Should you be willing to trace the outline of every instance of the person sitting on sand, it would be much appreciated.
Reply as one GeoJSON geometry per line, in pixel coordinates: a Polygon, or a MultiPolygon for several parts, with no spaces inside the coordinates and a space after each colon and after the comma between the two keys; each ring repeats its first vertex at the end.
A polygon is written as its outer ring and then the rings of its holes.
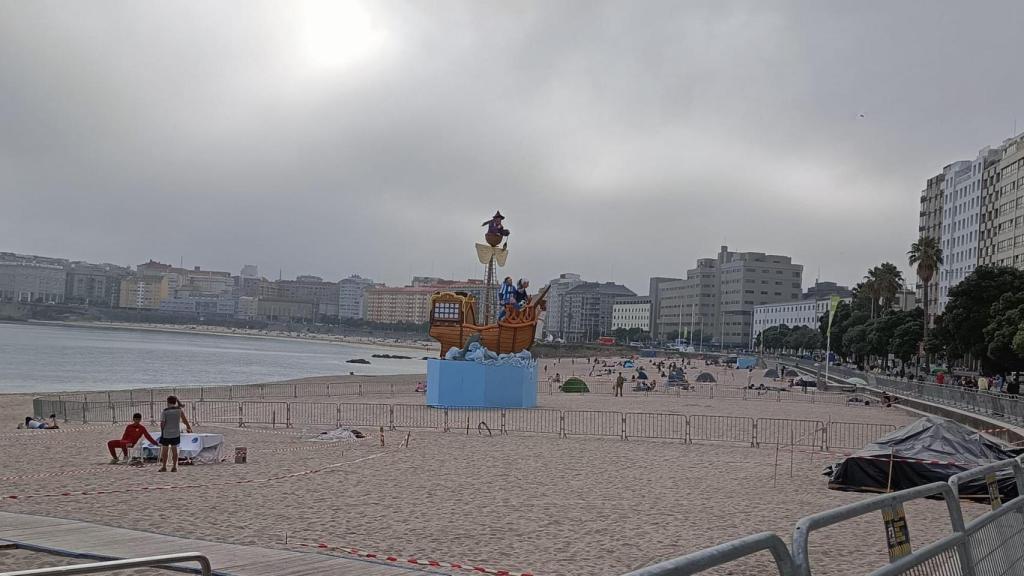
{"type": "Polygon", "coordinates": [[[170,395],[167,399],[167,405],[161,413],[161,436],[159,440],[161,447],[160,459],[161,467],[158,472],[167,472],[166,464],[169,450],[171,453],[172,466],[171,471],[176,473],[178,460],[178,448],[181,438],[180,425],[184,424],[188,433],[192,433],[192,428],[176,396],[170,395]]]}
{"type": "Polygon", "coordinates": [[[57,427],[55,414],[50,414],[49,421],[39,419],[34,416],[25,416],[25,427],[36,430],[43,430],[56,429],[57,427]]]}
{"type": "Polygon", "coordinates": [[[125,461],[128,461],[128,449],[134,447],[141,437],[145,437],[150,443],[156,445],[158,442],[150,434],[146,428],[142,423],[142,415],[139,413],[134,413],[132,419],[132,423],[126,426],[121,439],[108,441],[107,446],[112,458],[110,464],[116,464],[119,462],[116,451],[119,447],[123,452],[125,461]]]}

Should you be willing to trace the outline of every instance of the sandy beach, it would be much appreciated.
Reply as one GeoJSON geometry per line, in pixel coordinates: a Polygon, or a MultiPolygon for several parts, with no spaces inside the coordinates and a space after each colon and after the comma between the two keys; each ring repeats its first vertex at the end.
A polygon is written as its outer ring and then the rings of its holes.
{"type": "MultiPolygon", "coordinates": [[[[1,510],[62,517],[230,543],[292,548],[298,542],[351,546],[376,552],[547,574],[615,574],[765,529],[787,536],[801,516],[867,497],[827,490],[821,470],[838,457],[797,448],[776,469],[774,448],[671,441],[517,434],[491,436],[455,431],[398,430],[386,433],[386,446],[381,448],[376,430],[363,440],[328,443],[309,441],[321,429],[309,425],[287,430],[201,425],[198,430],[224,434],[227,447],[247,446],[249,463],[183,466],[177,474],[157,474],[155,464],[139,468],[106,464],[105,440],[120,436],[122,425],[73,425],[59,432],[13,431],[13,422],[31,410],[31,396],[0,396],[0,419],[12,426],[0,434],[0,490],[5,496],[1,510]],[[123,493],[80,495],[74,493],[115,488],[129,490],[123,493]],[[155,493],[143,489],[157,484],[171,487],[155,493]],[[315,473],[280,478],[303,470],[315,473]],[[259,480],[251,484],[234,483],[244,479],[259,480]],[[409,447],[399,447],[409,433],[409,447]]],[[[623,399],[604,394],[539,394],[539,408],[703,414],[844,421],[902,425],[915,418],[896,408],[657,396],[627,391],[623,399]]],[[[824,532],[813,540],[816,574],[836,575],[867,571],[886,562],[882,520],[873,516],[824,532]]],[[[916,548],[947,533],[941,502],[918,502],[907,507],[916,548]]],[[[377,402],[422,403],[422,395],[404,393],[377,402]]],[[[736,565],[728,573],[767,574],[754,565],[736,565]]],[[[330,402],[367,402],[365,398],[343,397],[330,402]]],[[[565,364],[546,360],[549,372],[565,364]]],[[[726,370],[716,369],[721,381],[730,379],[726,370]]],[[[406,389],[416,377],[402,377],[406,389]]]]}

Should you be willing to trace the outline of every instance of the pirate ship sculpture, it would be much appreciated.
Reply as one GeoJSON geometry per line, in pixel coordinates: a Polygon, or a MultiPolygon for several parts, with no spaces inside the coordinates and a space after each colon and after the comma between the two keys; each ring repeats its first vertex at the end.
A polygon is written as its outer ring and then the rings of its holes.
{"type": "Polygon", "coordinates": [[[465,348],[470,337],[477,335],[482,346],[498,354],[517,353],[530,348],[535,340],[536,328],[540,313],[545,310],[547,287],[538,294],[524,300],[521,304],[496,302],[497,285],[495,275],[496,267],[504,267],[507,257],[507,239],[509,232],[503,225],[503,217],[499,211],[492,219],[483,223],[489,228],[485,236],[486,244],[476,244],[477,257],[485,267],[484,319],[496,318],[499,305],[505,309],[496,323],[477,325],[476,299],[472,295],[462,292],[437,292],[430,299],[430,336],[441,343],[440,355],[443,359],[450,348],[465,348]]]}

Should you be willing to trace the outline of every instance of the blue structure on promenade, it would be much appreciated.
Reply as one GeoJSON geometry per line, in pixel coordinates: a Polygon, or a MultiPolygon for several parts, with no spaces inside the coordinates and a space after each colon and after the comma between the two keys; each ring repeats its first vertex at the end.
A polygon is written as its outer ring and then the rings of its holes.
{"type": "Polygon", "coordinates": [[[537,395],[537,366],[535,361],[515,363],[465,361],[461,360],[428,359],[427,364],[427,384],[426,401],[429,406],[440,407],[530,408],[536,407],[537,395]]]}

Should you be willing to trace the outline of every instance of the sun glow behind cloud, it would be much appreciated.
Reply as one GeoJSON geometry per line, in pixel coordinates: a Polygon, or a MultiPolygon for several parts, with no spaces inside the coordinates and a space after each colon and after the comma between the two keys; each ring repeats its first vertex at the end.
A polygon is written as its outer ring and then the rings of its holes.
{"type": "Polygon", "coordinates": [[[389,38],[388,32],[368,9],[364,3],[353,0],[308,0],[292,5],[296,15],[296,44],[301,61],[309,72],[328,73],[339,72],[370,61],[386,46],[389,38]]]}

